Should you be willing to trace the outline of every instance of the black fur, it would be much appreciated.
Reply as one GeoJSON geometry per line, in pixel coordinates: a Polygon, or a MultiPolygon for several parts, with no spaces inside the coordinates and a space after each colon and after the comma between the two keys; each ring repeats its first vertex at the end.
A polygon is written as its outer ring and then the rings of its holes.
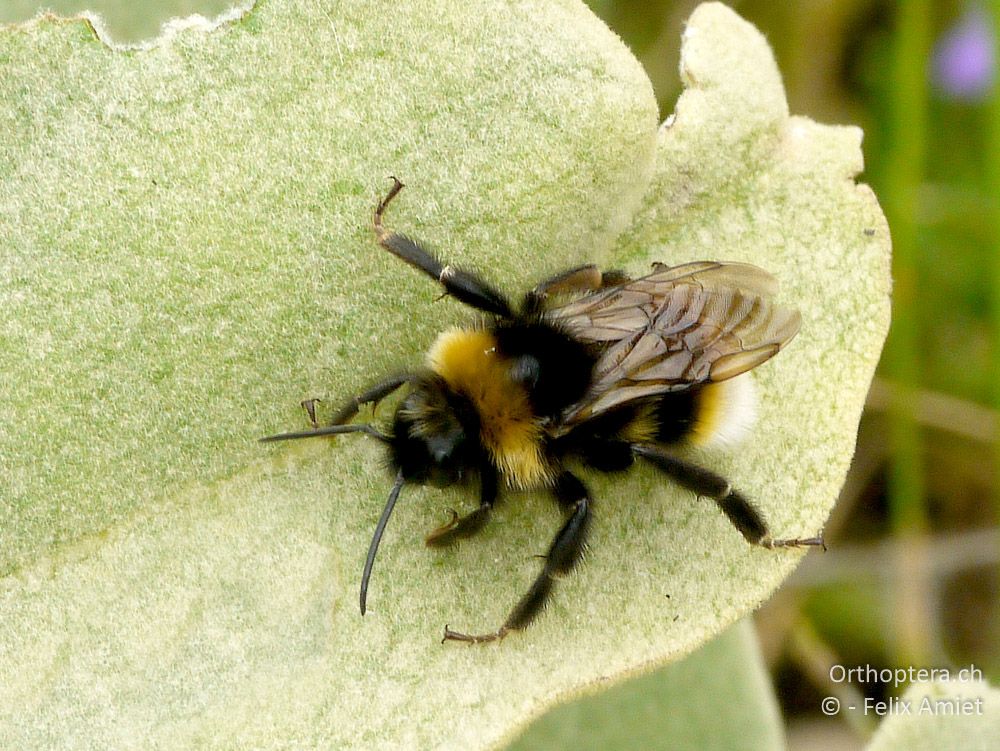
{"type": "Polygon", "coordinates": [[[669,444],[677,443],[690,436],[698,410],[697,404],[701,389],[697,387],[682,391],[669,392],[661,396],[656,402],[655,416],[659,427],[657,437],[658,442],[669,444]]]}
{"type": "Polygon", "coordinates": [[[597,356],[588,346],[574,339],[554,326],[544,322],[517,317],[498,321],[493,328],[500,355],[522,360],[520,369],[532,374],[528,391],[534,411],[542,417],[554,417],[567,407],[580,400],[586,392],[597,356]]]}
{"type": "Polygon", "coordinates": [[[468,397],[450,390],[441,378],[433,374],[427,374],[414,380],[411,390],[402,401],[395,412],[389,443],[391,464],[394,470],[401,471],[406,482],[429,483],[443,487],[464,479],[468,471],[483,464],[485,453],[479,440],[480,428],[478,413],[468,397]]]}

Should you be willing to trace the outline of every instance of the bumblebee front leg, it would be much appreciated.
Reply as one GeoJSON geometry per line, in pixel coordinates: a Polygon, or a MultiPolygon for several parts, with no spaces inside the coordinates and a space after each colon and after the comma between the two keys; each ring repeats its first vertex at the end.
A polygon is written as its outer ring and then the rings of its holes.
{"type": "Polygon", "coordinates": [[[589,492],[580,480],[568,472],[563,472],[557,480],[553,491],[560,505],[570,509],[570,515],[553,539],[546,557],[544,567],[528,591],[514,608],[504,623],[496,632],[478,635],[471,635],[454,631],[446,626],[443,641],[452,640],[473,643],[483,643],[501,639],[511,631],[524,628],[540,613],[552,592],[556,577],[569,573],[582,558],[591,521],[589,492]]]}
{"type": "Polygon", "coordinates": [[[329,436],[351,433],[365,433],[387,443],[391,437],[380,432],[372,424],[347,424],[358,412],[360,405],[377,402],[413,378],[411,374],[401,374],[374,385],[358,396],[352,398],[338,412],[327,426],[320,427],[316,418],[315,403],[322,401],[316,398],[304,400],[301,404],[308,414],[313,429],[306,431],[298,431],[268,436],[259,440],[263,442],[269,442],[329,436]]]}
{"type": "MultiPolygon", "coordinates": [[[[404,373],[393,376],[370,387],[360,394],[348,400],[338,412],[331,419],[330,425],[339,425],[348,422],[356,416],[361,406],[367,404],[376,404],[415,377],[411,374],[404,373]]],[[[310,417],[315,422],[315,413],[310,410],[310,417]]],[[[306,400],[312,403],[319,400],[306,400]]]]}
{"type": "Polygon", "coordinates": [[[480,505],[478,509],[460,518],[453,510],[453,518],[444,525],[432,531],[425,539],[426,545],[430,547],[442,547],[453,543],[459,539],[470,537],[480,531],[488,521],[498,494],[498,479],[496,469],[490,464],[486,464],[480,471],[480,505]]]}
{"type": "Polygon", "coordinates": [[[317,429],[320,427],[316,417],[316,404],[321,403],[323,399],[317,398],[308,398],[300,402],[301,407],[306,411],[313,429],[317,429]]]}
{"type": "Polygon", "coordinates": [[[388,205],[404,186],[397,178],[393,177],[394,185],[385,198],[378,203],[374,214],[373,227],[379,244],[394,255],[438,281],[444,288],[446,294],[483,312],[505,318],[511,318],[513,314],[507,299],[499,292],[475,275],[442,263],[429,252],[412,239],[384,227],[382,220],[384,212],[388,205]]]}
{"type": "Polygon", "coordinates": [[[749,543],[769,548],[815,546],[825,546],[822,536],[807,538],[774,539],[758,509],[744,496],[733,488],[727,480],[719,475],[689,462],[679,459],[656,447],[642,444],[632,444],[632,453],[648,461],[683,487],[698,494],[712,498],[729,520],[749,543]]]}

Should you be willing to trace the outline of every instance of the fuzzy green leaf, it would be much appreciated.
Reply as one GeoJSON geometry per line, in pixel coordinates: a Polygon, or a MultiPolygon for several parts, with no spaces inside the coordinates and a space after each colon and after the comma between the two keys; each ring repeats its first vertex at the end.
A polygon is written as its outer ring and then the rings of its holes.
{"type": "Polygon", "coordinates": [[[965,751],[992,751],[1000,738],[1000,690],[981,680],[952,681],[914,684],[890,707],[884,707],[886,714],[866,751],[941,751],[945,749],[961,749],[965,751]]]}
{"type": "Polygon", "coordinates": [[[90,16],[100,35],[113,39],[115,44],[145,45],[163,31],[163,25],[205,24],[205,19],[242,12],[236,6],[246,8],[253,4],[253,0],[5,0],[0,5],[0,23],[22,22],[37,14],[40,8],[62,16],[71,16],[85,13],[90,16]]]}
{"type": "Polygon", "coordinates": [[[581,751],[612,749],[651,749],[668,747],[676,751],[779,751],[785,748],[782,720],[752,623],[745,619],[685,658],[649,674],[625,682],[594,696],[585,696],[565,706],[556,708],[534,723],[509,747],[509,751],[547,751],[551,749],[574,749],[581,751]]]}
{"type": "Polygon", "coordinates": [[[695,453],[754,496],[778,535],[809,535],[821,528],[850,461],[857,420],[888,320],[888,233],[872,194],[852,181],[860,167],[859,132],[788,118],[775,62],[759,34],[722,5],[702,5],[688,25],[681,69],[687,85],[671,127],[656,131],[653,95],[637,63],[606,28],[576,2],[481,3],[261,1],[253,11],[216,29],[179,28],[147,50],[115,51],[100,42],[87,22],[46,20],[0,31],[0,237],[0,370],[7,379],[0,415],[0,746],[21,748],[66,746],[351,747],[481,747],[497,743],[558,696],[691,650],[757,605],[795,565],[799,552],[749,549],[715,509],[642,470],[623,480],[591,482],[598,500],[591,555],[534,627],[489,648],[440,646],[441,628],[494,629],[531,580],[560,516],[543,494],[511,495],[480,538],[443,553],[425,549],[422,534],[471,502],[458,491],[407,488],[383,543],[364,620],[357,613],[357,583],[368,540],[388,490],[378,447],[359,439],[263,448],[257,436],[305,425],[298,400],[315,395],[335,402],[395,368],[413,367],[439,328],[469,317],[428,282],[375,248],[369,227],[373,202],[395,173],[410,185],[392,208],[391,223],[514,292],[561,267],[594,259],[640,270],[646,260],[748,259],[778,274],[782,299],[803,310],[803,331],[788,350],[760,369],[762,429],[743,451],[695,453]]]}

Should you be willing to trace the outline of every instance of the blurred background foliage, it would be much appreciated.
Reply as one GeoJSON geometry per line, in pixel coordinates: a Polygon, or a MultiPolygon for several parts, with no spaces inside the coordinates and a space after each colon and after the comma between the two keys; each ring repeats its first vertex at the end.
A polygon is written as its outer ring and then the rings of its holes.
{"type": "MultiPolygon", "coordinates": [[[[884,699],[903,690],[883,683],[835,684],[829,666],[977,666],[994,685],[1000,684],[1000,602],[997,468],[1000,464],[996,416],[1000,400],[1000,103],[995,88],[1000,2],[969,0],[735,0],[729,4],[768,36],[785,79],[791,111],[823,122],[859,124],[865,131],[865,181],[873,186],[889,218],[894,244],[894,315],[892,331],[861,427],[855,464],[825,533],[831,551],[810,554],[791,581],[756,615],[758,635],[777,690],[791,748],[861,749],[877,721],[855,712],[828,719],[819,712],[822,697],[835,694],[850,703],[863,695],[884,699]]],[[[671,748],[667,723],[658,736],[656,723],[669,715],[670,707],[657,707],[657,692],[670,681],[669,668],[615,688],[595,700],[611,711],[556,710],[517,743],[532,748],[532,738],[558,738],[579,748],[645,746],[659,736],[671,748]],[[596,734],[581,717],[615,724],[596,734]]],[[[631,48],[650,74],[664,118],[671,112],[680,88],[676,70],[682,25],[697,3],[690,0],[590,0],[589,5],[631,48]]],[[[154,36],[165,19],[194,12],[213,17],[233,4],[230,0],[6,0],[0,4],[0,22],[24,20],[44,7],[66,15],[88,8],[102,15],[116,42],[137,42],[154,36]]]]}

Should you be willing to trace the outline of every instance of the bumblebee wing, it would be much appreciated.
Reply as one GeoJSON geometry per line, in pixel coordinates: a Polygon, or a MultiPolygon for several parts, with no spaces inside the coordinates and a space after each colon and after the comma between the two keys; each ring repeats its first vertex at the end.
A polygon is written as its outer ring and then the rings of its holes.
{"type": "Polygon", "coordinates": [[[547,317],[567,329],[575,337],[605,347],[596,366],[592,386],[583,399],[568,410],[561,423],[568,428],[624,404],[705,383],[723,381],[747,371],[769,359],[794,337],[800,326],[799,312],[777,306],[770,300],[779,285],[772,275],[754,266],[740,263],[700,262],[671,267],[656,265],[652,274],[583,297],[545,312],[547,317]]]}
{"type": "Polygon", "coordinates": [[[777,292],[778,282],[770,273],[748,263],[696,262],[672,267],[657,263],[652,274],[592,293],[546,311],[546,318],[557,322],[576,336],[587,341],[600,342],[613,342],[627,337],[646,326],[650,314],[669,298],[676,287],[685,285],[710,290],[737,290],[761,297],[771,297],[777,292]]]}

